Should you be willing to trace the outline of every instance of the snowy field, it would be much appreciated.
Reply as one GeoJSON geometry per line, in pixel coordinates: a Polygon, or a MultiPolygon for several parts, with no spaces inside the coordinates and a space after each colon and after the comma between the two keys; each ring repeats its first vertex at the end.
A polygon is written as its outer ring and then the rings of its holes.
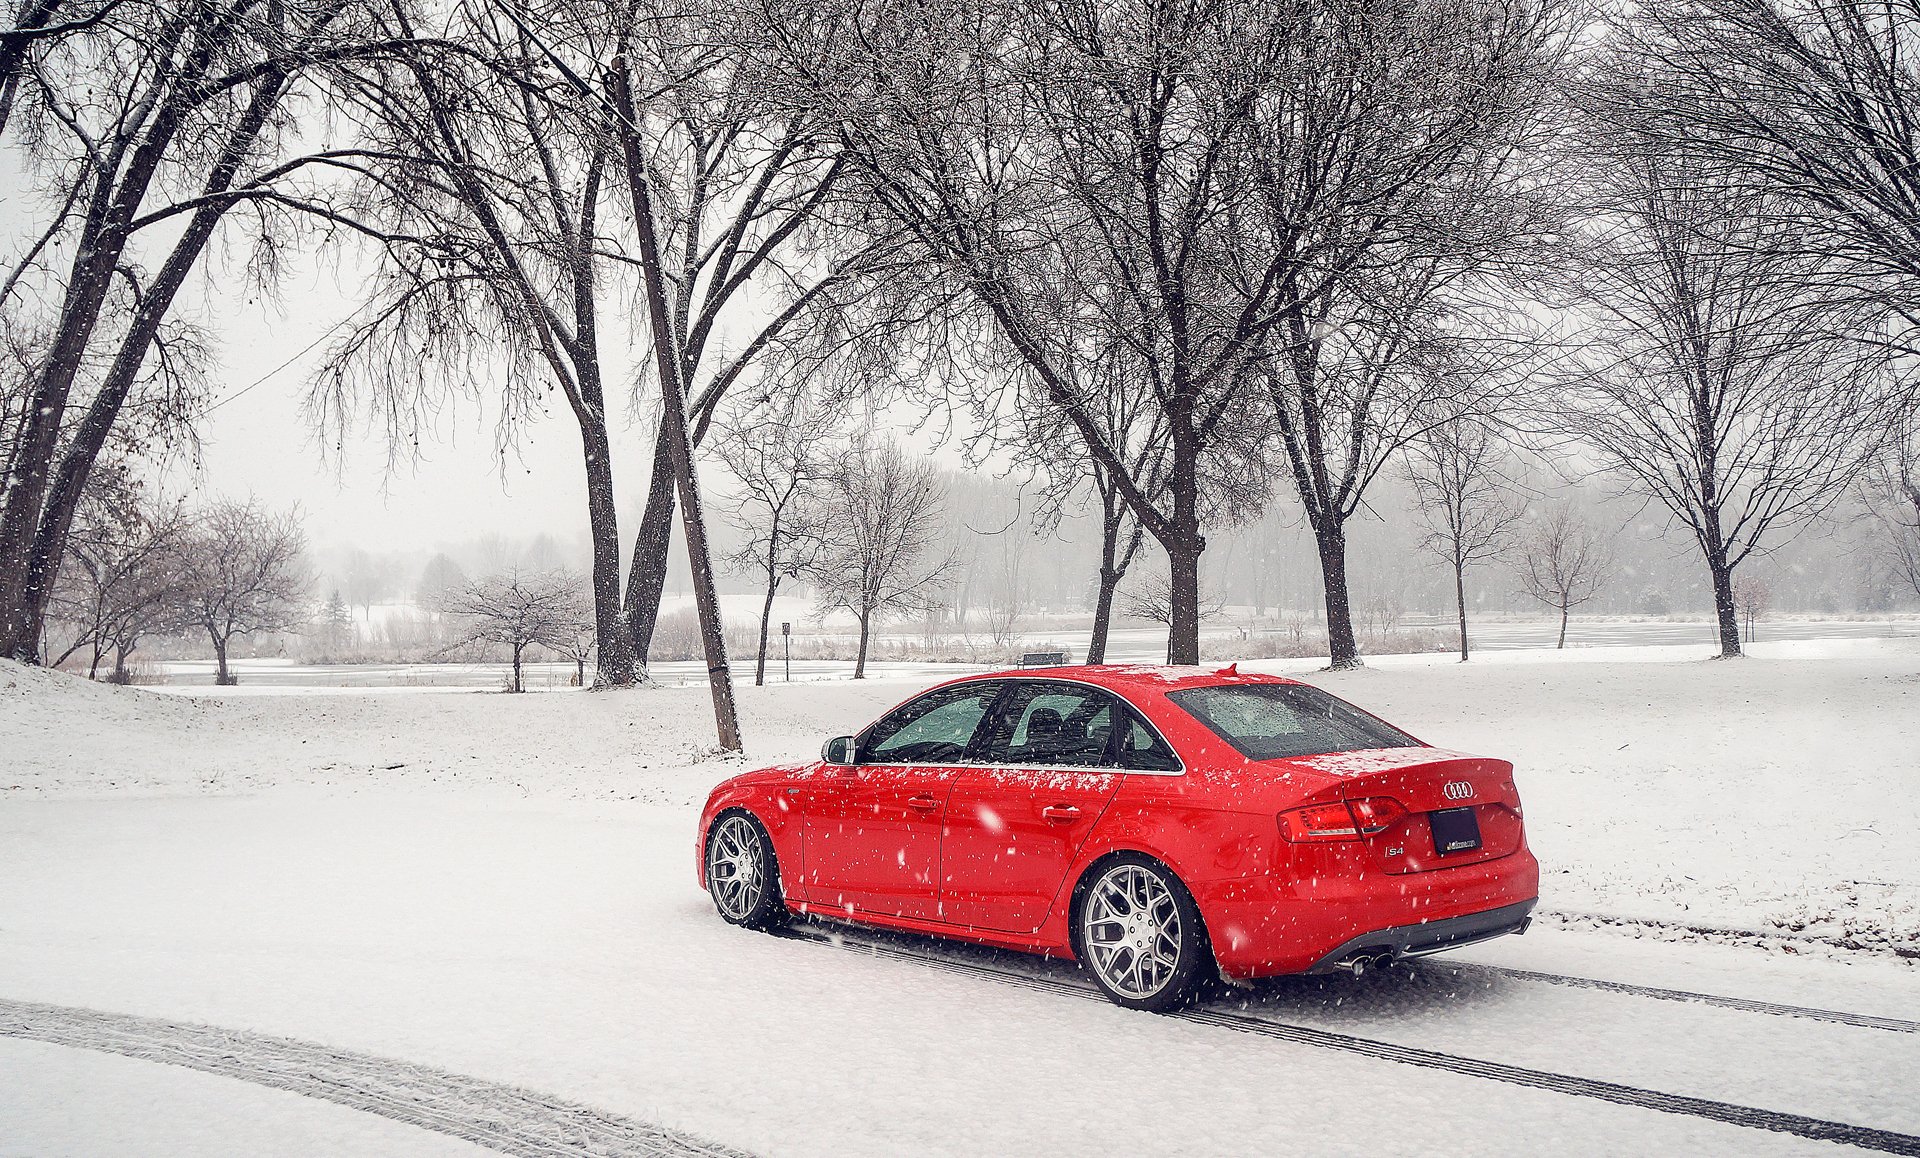
{"type": "MultiPolygon", "coordinates": [[[[0,666],[0,1032],[9,1002],[45,1003],[293,1038],[361,1056],[470,1075],[484,1089],[520,1087],[757,1155],[1655,1152],[1836,1153],[1835,1143],[1420,1064],[1329,1046],[1326,1034],[1867,1128],[1869,1145],[1920,1132],[1920,1033],[1544,982],[1518,974],[1457,968],[1465,962],[1920,1021],[1920,640],[1761,643],[1748,661],[1706,662],[1698,645],[1487,654],[1464,666],[1436,657],[1382,657],[1361,673],[1316,674],[1300,661],[1247,665],[1307,677],[1437,744],[1514,759],[1543,876],[1542,919],[1531,932],[1377,977],[1280,981],[1219,1008],[1306,1032],[1305,1041],[1123,1011],[1046,988],[726,927],[692,881],[696,804],[740,764],[703,757],[712,721],[703,688],[622,693],[161,695],[0,666]]],[[[281,1089],[0,1033],[0,1155],[483,1153],[477,1145],[281,1089]]],[[[914,676],[740,690],[750,764],[804,757],[925,685],[914,676]]],[[[1072,969],[977,953],[989,968],[1070,986],[1072,969]]]]}

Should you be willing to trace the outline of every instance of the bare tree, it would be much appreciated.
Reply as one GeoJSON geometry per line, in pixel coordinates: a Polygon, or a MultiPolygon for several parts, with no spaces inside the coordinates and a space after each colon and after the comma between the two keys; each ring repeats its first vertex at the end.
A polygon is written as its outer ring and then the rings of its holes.
{"type": "Polygon", "coordinates": [[[128,681],[126,661],[145,635],[179,629],[182,625],[189,545],[195,526],[181,504],[153,500],[138,486],[112,493],[95,488],[83,502],[67,542],[67,554],[49,608],[49,618],[72,630],[65,649],[51,659],[57,667],[82,648],[91,650],[87,677],[96,679],[101,660],[111,653],[114,663],[110,677],[115,683],[128,681]]]}
{"type": "Polygon", "coordinates": [[[990,328],[1013,375],[974,375],[972,404],[990,433],[1005,410],[997,384],[1032,392],[1057,409],[1142,525],[1173,558],[1176,598],[1168,648],[1170,662],[1197,661],[1197,573],[1202,551],[1203,462],[1247,408],[1239,390],[1256,333],[1270,326],[1270,270],[1228,270],[1203,254],[1233,227],[1240,188],[1223,159],[1253,128],[1252,106],[1276,56],[1255,9],[1233,4],[1131,10],[956,0],[938,5],[766,3],[759,32],[796,84],[796,98],[834,124],[841,150],[877,211],[910,236],[920,259],[946,281],[954,319],[943,335],[990,328]],[[1150,494],[1128,452],[1101,426],[1097,366],[1120,330],[1164,420],[1169,451],[1163,490],[1150,494]]]}
{"type": "Polygon", "coordinates": [[[394,593],[397,587],[398,569],[392,557],[374,555],[361,548],[353,548],[348,553],[343,570],[341,591],[349,607],[361,607],[364,616],[370,619],[372,605],[394,593]]]}
{"type": "MultiPolygon", "coordinates": [[[[529,647],[542,646],[565,654],[578,641],[581,625],[592,617],[580,578],[563,570],[524,574],[516,569],[498,573],[453,591],[448,595],[447,612],[466,621],[462,631],[449,646],[450,650],[487,642],[507,647],[511,656],[510,692],[523,692],[523,655],[529,647]]],[[[576,657],[576,666],[583,671],[584,655],[576,657]]]]}
{"type": "Polygon", "coordinates": [[[1293,259],[1275,292],[1283,325],[1266,339],[1271,354],[1258,365],[1271,399],[1283,460],[1316,541],[1332,668],[1359,666],[1347,571],[1347,522],[1362,509],[1368,488],[1400,451],[1438,423],[1497,410],[1514,368],[1528,353],[1499,337],[1517,324],[1494,306],[1540,241],[1558,231],[1561,213],[1544,192],[1556,183],[1542,168],[1564,116],[1558,96],[1584,10],[1574,5],[1404,1],[1385,4],[1329,4],[1325,20],[1299,21],[1300,65],[1265,112],[1256,155],[1264,228],[1252,244],[1293,259]]]}
{"type": "MultiPolygon", "coordinates": [[[[1205,478],[1245,461],[1251,415],[1279,357],[1310,359],[1329,288],[1443,242],[1450,258],[1470,236],[1484,253],[1496,230],[1407,229],[1409,212],[1425,224],[1478,222],[1477,205],[1507,200],[1499,161],[1532,126],[1568,21],[1559,6],[1316,3],[1300,10],[1261,3],[1030,5],[988,0],[826,4],[763,0],[757,33],[793,78],[798,101],[831,117],[844,155],[879,212],[908,233],[924,263],[944,276],[958,308],[987,323],[1004,358],[1023,372],[1011,381],[1055,406],[1171,561],[1170,663],[1197,662],[1205,478]],[[1167,455],[1153,491],[1099,420],[1095,363],[1121,334],[1164,423],[1167,455]]],[[[1372,475],[1364,447],[1359,471],[1326,489],[1330,503],[1346,503],[1372,475]]],[[[1321,433],[1345,431],[1331,414],[1299,428],[1305,456],[1317,458],[1321,433]]],[[[1319,414],[1317,377],[1289,390],[1319,414]]],[[[1005,410],[988,387],[974,405],[990,419],[1005,410]]],[[[1349,625],[1336,662],[1355,662],[1349,625]]]]}
{"type": "Polygon", "coordinates": [[[1878,335],[1903,353],[1915,350],[1911,330],[1920,324],[1920,173],[1910,160],[1920,152],[1920,74],[1909,47],[1920,28],[1920,12],[1911,3],[1858,0],[1661,0],[1636,6],[1609,38],[1623,47],[1634,71],[1646,80],[1633,103],[1634,120],[1645,132],[1750,190],[1771,195],[1766,208],[1801,251],[1831,263],[1826,293],[1856,297],[1872,309],[1890,310],[1894,321],[1878,335]]]}
{"type": "Polygon", "coordinates": [[[451,558],[443,553],[436,553],[425,565],[413,594],[414,603],[423,610],[436,615],[444,610],[448,593],[468,585],[469,579],[463,569],[451,558]]]}
{"type": "Polygon", "coordinates": [[[1503,447],[1492,426],[1474,419],[1459,419],[1435,427],[1408,448],[1407,474],[1412,483],[1427,530],[1422,546],[1445,560],[1452,571],[1458,616],[1460,660],[1469,660],[1468,618],[1464,576],[1469,566],[1497,558],[1509,544],[1513,529],[1525,512],[1509,495],[1499,465],[1503,447]]]}
{"type": "Polygon", "coordinates": [[[1907,387],[1886,370],[1863,332],[1871,322],[1854,299],[1826,291],[1830,260],[1801,251],[1780,221],[1777,196],[1738,185],[1691,156],[1670,152],[1657,138],[1608,130],[1591,153],[1602,165],[1592,177],[1598,209],[1585,221],[1582,258],[1567,274],[1573,300],[1582,308],[1591,340],[1552,412],[1552,423],[1598,450],[1605,465],[1662,506],[1692,533],[1710,574],[1722,655],[1737,656],[1742,650],[1734,587],[1735,569],[1795,526],[1822,515],[1847,492],[1879,450],[1907,387]]]}
{"type": "MultiPolygon", "coordinates": [[[[1170,576],[1155,570],[1143,579],[1136,588],[1128,593],[1124,601],[1125,610],[1130,616],[1162,624],[1168,624],[1173,615],[1170,576]]],[[[1199,613],[1202,622],[1217,616],[1224,608],[1224,601],[1206,592],[1203,586],[1199,613]]]]}
{"type": "Polygon", "coordinates": [[[1006,527],[984,535],[985,560],[990,586],[986,597],[985,616],[988,639],[996,651],[1004,651],[1016,641],[1018,624],[1028,597],[1027,557],[1028,547],[1027,537],[1017,518],[1006,527]]]}
{"type": "Polygon", "coordinates": [[[229,666],[229,648],[235,637],[292,629],[306,623],[311,573],[304,557],[305,541],[298,509],[276,514],[251,498],[247,502],[220,501],[196,516],[184,588],[187,619],[207,632],[216,654],[216,683],[225,686],[239,683],[229,666]]]}
{"type": "Polygon", "coordinates": [[[1920,598],[1920,421],[1910,416],[1865,477],[1862,489],[1868,511],[1882,529],[1880,552],[1888,569],[1897,583],[1920,598]]]}
{"type": "MultiPolygon", "coordinates": [[[[363,408],[383,417],[392,444],[413,453],[449,394],[497,387],[502,450],[544,409],[546,390],[557,385],[580,437],[596,608],[597,683],[621,687],[636,681],[640,664],[621,616],[620,536],[615,507],[611,425],[603,352],[607,292],[616,288],[619,253],[605,230],[608,186],[618,160],[599,105],[580,106],[541,58],[548,41],[535,36],[516,0],[452,8],[451,27],[463,51],[409,58],[404,74],[371,95],[369,159],[364,166],[365,214],[382,227],[372,299],[331,351],[309,398],[310,413],[322,426],[339,428],[363,408]],[[497,358],[505,372],[486,372],[497,358]]],[[[540,24],[556,42],[591,38],[609,14],[591,6],[562,22],[540,24]]],[[[393,20],[410,29],[408,6],[394,3],[393,20]]]]}
{"type": "MultiPolygon", "coordinates": [[[[1031,432],[1023,441],[1027,451],[1046,473],[1048,485],[1041,490],[1041,527],[1053,527],[1084,486],[1099,504],[1101,539],[1091,631],[1085,661],[1089,666],[1104,663],[1116,594],[1144,542],[1144,528],[1132,510],[1111,467],[1090,452],[1058,408],[1042,397],[1020,411],[1031,432]]],[[[1151,383],[1128,353],[1124,339],[1118,339],[1085,372],[1100,379],[1090,393],[1087,413],[1109,446],[1121,457],[1137,489],[1158,499],[1163,492],[1168,445],[1164,417],[1152,394],[1151,383]]],[[[1210,507],[1248,507],[1257,502],[1251,496],[1219,493],[1227,488],[1213,486],[1205,496],[1210,507]]]]}
{"type": "Polygon", "coordinates": [[[45,603],[88,477],[119,423],[127,400],[161,355],[173,302],[229,215],[244,215],[256,243],[248,273],[271,280],[289,224],[319,218],[346,224],[316,177],[343,156],[294,128],[289,103],[327,87],[336,93],[370,62],[420,47],[391,37],[353,0],[299,0],[269,5],[239,3],[169,4],[138,0],[94,6],[63,36],[44,20],[63,4],[41,0],[23,13],[26,35],[10,35],[0,49],[0,124],[29,126],[20,143],[45,183],[53,214],[0,285],[0,310],[25,297],[53,302],[46,329],[0,481],[0,652],[30,662],[36,657],[45,603]],[[107,308],[117,285],[129,285],[133,304],[123,318],[107,308]],[[90,364],[102,367],[90,399],[76,394],[90,364]],[[36,279],[46,282],[33,296],[14,293],[36,279]],[[148,255],[159,260],[150,273],[141,262],[148,255]],[[69,410],[85,401],[76,423],[69,410]]]}
{"type": "Polygon", "coordinates": [[[824,409],[809,409],[801,396],[789,395],[784,398],[766,397],[731,412],[716,448],[740,488],[732,510],[734,525],[745,534],[745,541],[729,559],[736,569],[760,578],[764,592],[755,669],[755,686],[764,685],[773,602],[782,581],[809,573],[824,548],[827,514],[820,493],[831,477],[832,453],[826,443],[833,435],[832,415],[824,409]]]}
{"type": "Polygon", "coordinates": [[[542,642],[547,649],[575,664],[574,686],[587,687],[586,664],[593,657],[598,637],[597,622],[591,588],[570,572],[563,572],[572,581],[575,594],[573,601],[559,618],[550,637],[542,642]]]}
{"type": "Polygon", "coordinates": [[[1754,642],[1756,622],[1766,616],[1772,600],[1772,592],[1769,584],[1761,580],[1746,577],[1735,585],[1735,600],[1745,632],[1745,643],[1754,642]]]}
{"type": "Polygon", "coordinates": [[[942,536],[942,493],[937,472],[929,463],[911,458],[891,442],[878,447],[857,446],[835,466],[826,488],[832,514],[827,527],[826,546],[811,571],[822,611],[844,609],[855,616],[860,630],[854,679],[864,678],[872,627],[882,618],[926,613],[940,605],[940,593],[954,568],[954,556],[936,556],[942,536]]]}
{"type": "Polygon", "coordinates": [[[1613,558],[1604,540],[1591,525],[1563,505],[1550,512],[1519,542],[1516,572],[1522,588],[1529,596],[1559,611],[1561,617],[1556,648],[1564,648],[1570,611],[1594,597],[1611,576],[1613,558]]]}
{"type": "MultiPolygon", "coordinates": [[[[844,332],[843,310],[886,278],[897,245],[886,230],[826,231],[823,220],[843,199],[845,166],[824,118],[777,99],[778,81],[765,62],[734,42],[732,4],[708,0],[642,11],[637,25],[617,39],[618,55],[592,73],[603,77],[611,115],[608,128],[620,145],[635,247],[631,257],[647,290],[646,324],[663,403],[645,506],[635,538],[624,607],[636,647],[644,655],[659,611],[676,500],[684,509],[693,495],[691,452],[703,442],[728,392],[753,370],[812,344],[832,345],[844,332]]],[[[683,532],[691,545],[703,537],[697,511],[682,511],[683,532]]],[[[703,614],[703,630],[719,639],[719,613],[703,614]]]]}

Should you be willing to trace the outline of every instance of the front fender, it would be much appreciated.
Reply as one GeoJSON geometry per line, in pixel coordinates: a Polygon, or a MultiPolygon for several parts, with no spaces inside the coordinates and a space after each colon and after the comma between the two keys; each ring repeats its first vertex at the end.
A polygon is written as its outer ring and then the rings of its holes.
{"type": "Polygon", "coordinates": [[[751,783],[728,782],[715,789],[703,809],[697,829],[695,851],[696,879],[701,889],[706,890],[705,853],[708,834],[716,816],[730,809],[741,809],[751,814],[769,833],[781,874],[783,888],[791,897],[803,874],[803,844],[800,817],[784,784],[763,782],[751,783]]]}

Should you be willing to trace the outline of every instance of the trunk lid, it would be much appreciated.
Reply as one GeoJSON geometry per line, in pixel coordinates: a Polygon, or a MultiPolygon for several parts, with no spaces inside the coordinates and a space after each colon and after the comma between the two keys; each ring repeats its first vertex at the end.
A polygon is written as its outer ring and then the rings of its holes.
{"type": "Polygon", "coordinates": [[[1299,758],[1289,762],[1338,779],[1342,797],[1351,802],[1386,797],[1406,811],[1386,818],[1382,827],[1364,837],[1377,868],[1390,874],[1428,871],[1496,859],[1519,850],[1523,840],[1522,814],[1511,762],[1422,747],[1365,750],[1299,758]],[[1465,847],[1470,834],[1478,839],[1477,847],[1465,847]]]}

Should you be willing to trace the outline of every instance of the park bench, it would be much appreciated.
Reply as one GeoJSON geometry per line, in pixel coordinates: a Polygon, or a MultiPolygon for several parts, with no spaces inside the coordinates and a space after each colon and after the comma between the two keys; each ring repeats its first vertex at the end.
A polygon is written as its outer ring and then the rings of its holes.
{"type": "Polygon", "coordinates": [[[1023,653],[1019,663],[1020,668],[1047,667],[1067,665],[1070,661],[1066,651],[1038,651],[1023,653]]]}

